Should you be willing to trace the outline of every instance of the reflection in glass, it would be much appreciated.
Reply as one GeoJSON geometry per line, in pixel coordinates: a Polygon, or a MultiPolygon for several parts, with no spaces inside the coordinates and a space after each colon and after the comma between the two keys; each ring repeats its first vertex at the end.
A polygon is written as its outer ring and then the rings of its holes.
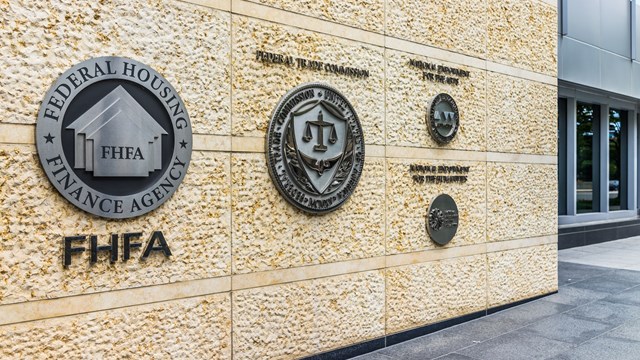
{"type": "Polygon", "coordinates": [[[622,200],[624,186],[623,182],[624,164],[622,157],[622,143],[623,127],[626,122],[627,112],[614,109],[610,109],[609,114],[609,123],[608,132],[609,146],[609,176],[608,187],[609,209],[611,211],[624,209],[622,200]]]}
{"type": "Polygon", "coordinates": [[[567,215],[567,148],[566,144],[567,132],[567,98],[558,98],[558,127],[557,131],[558,151],[558,210],[558,215],[567,215]]]}
{"type": "Polygon", "coordinates": [[[594,175],[599,163],[594,162],[594,137],[596,121],[599,116],[599,106],[595,105],[577,102],[576,121],[577,173],[577,192],[576,196],[578,213],[596,212],[594,198],[594,175]]]}

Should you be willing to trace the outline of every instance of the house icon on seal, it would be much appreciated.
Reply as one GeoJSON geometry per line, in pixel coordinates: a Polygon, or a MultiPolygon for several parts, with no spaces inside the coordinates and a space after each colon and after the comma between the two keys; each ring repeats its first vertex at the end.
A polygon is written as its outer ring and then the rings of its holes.
{"type": "Polygon", "coordinates": [[[93,172],[94,177],[147,177],[151,173],[162,168],[162,135],[168,134],[122,86],[118,86],[94,105],[66,128],[74,131],[74,144],[75,151],[74,168],[93,172]]]}

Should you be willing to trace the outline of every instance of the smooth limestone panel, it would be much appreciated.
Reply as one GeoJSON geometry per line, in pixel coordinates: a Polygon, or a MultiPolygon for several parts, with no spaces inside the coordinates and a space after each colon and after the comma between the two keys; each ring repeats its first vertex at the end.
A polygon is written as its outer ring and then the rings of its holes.
{"type": "Polygon", "coordinates": [[[234,359],[292,359],[333,349],[383,336],[385,329],[384,311],[385,297],[385,280],[383,271],[379,270],[287,284],[237,291],[233,293],[233,349],[234,359]]]}
{"type": "Polygon", "coordinates": [[[316,0],[300,0],[296,1],[278,0],[248,0],[250,1],[297,13],[362,29],[379,33],[384,33],[384,21],[383,23],[385,0],[343,0],[339,1],[327,0],[318,1],[316,0]]]}
{"type": "Polygon", "coordinates": [[[487,163],[487,241],[491,242],[523,238],[528,238],[557,233],[557,165],[501,163],[487,163]]]}
{"type": "Polygon", "coordinates": [[[444,247],[452,247],[482,243],[485,243],[486,200],[485,173],[485,164],[480,162],[395,159],[388,159],[387,180],[387,241],[386,250],[387,254],[405,253],[430,249],[443,248],[430,239],[426,229],[426,221],[428,208],[433,198],[442,193],[449,194],[456,202],[459,212],[459,226],[455,237],[444,247]],[[465,174],[449,173],[422,173],[410,172],[410,164],[428,166],[456,166],[469,167],[469,173],[465,174]],[[424,175],[434,175],[467,176],[467,181],[463,183],[417,183],[412,179],[413,174],[424,175]]]}
{"type": "Polygon", "coordinates": [[[486,309],[486,255],[477,255],[386,269],[387,333],[392,333],[413,328],[486,309]]]}
{"type": "Polygon", "coordinates": [[[34,123],[43,96],[58,76],[73,65],[90,58],[101,56],[124,56],[143,62],[161,73],[177,90],[187,107],[195,133],[230,134],[230,14],[212,9],[176,1],[148,0],[137,1],[119,0],[109,1],[13,0],[0,2],[0,69],[0,100],[4,109],[0,122],[15,123],[34,123]]]}
{"type": "Polygon", "coordinates": [[[234,15],[233,20],[233,109],[232,134],[238,136],[251,136],[264,137],[271,114],[282,96],[294,87],[307,82],[324,82],[336,88],[351,102],[362,124],[365,142],[369,144],[384,144],[384,53],[382,48],[268,22],[234,15]],[[297,67],[296,57],[332,64],[357,68],[369,71],[369,78],[355,78],[324,71],[324,65],[321,71],[297,67]],[[256,60],[256,50],[290,56],[294,59],[293,65],[267,63],[256,60]]]}
{"type": "Polygon", "coordinates": [[[57,297],[228,275],[231,269],[229,154],[194,152],[188,172],[183,182],[173,196],[156,210],[144,216],[126,220],[108,220],[85,213],[69,203],[52,186],[41,169],[34,146],[0,145],[0,195],[0,296],[0,304],[11,303],[57,297]],[[145,261],[139,260],[142,250],[131,250],[132,259],[122,262],[122,238],[120,238],[120,260],[110,265],[107,252],[100,253],[97,264],[89,265],[89,242],[73,244],[87,248],[87,252],[72,256],[72,263],[67,269],[63,268],[63,237],[94,234],[98,236],[98,244],[107,246],[111,234],[122,234],[126,232],[143,232],[142,241],[145,245],[152,232],[157,230],[162,231],[173,254],[168,260],[160,253],[154,253],[145,261]]]}
{"type": "Polygon", "coordinates": [[[487,42],[487,5],[485,0],[388,0],[386,7],[386,35],[408,40],[418,43],[478,57],[484,58],[486,54],[487,42]]]}
{"type": "MultiPolygon", "coordinates": [[[[387,124],[387,145],[473,150],[486,151],[486,71],[457,64],[449,63],[427,57],[386,49],[387,67],[386,96],[387,106],[386,120],[387,124]],[[427,126],[427,108],[431,99],[440,93],[447,93],[453,97],[459,109],[460,127],[453,141],[443,146],[437,144],[430,135],[427,126]],[[459,81],[459,85],[445,84],[423,79],[423,70],[410,65],[410,59],[471,72],[469,77],[456,77],[459,81]]],[[[438,75],[438,71],[427,71],[438,75]]]]}
{"type": "Polygon", "coordinates": [[[497,62],[549,75],[555,77],[557,73],[557,7],[538,0],[487,0],[488,33],[487,58],[497,62]]]}
{"type": "Polygon", "coordinates": [[[539,246],[493,253],[488,253],[488,272],[487,276],[488,286],[488,306],[493,307],[557,291],[558,287],[557,266],[557,243],[539,246]]]}
{"type": "Polygon", "coordinates": [[[487,133],[488,150],[499,152],[522,153],[548,155],[557,155],[557,88],[553,86],[492,72],[487,72],[487,133]]]}
{"type": "Polygon", "coordinates": [[[5,359],[215,359],[231,359],[231,310],[230,297],[228,293],[110,310],[10,325],[0,327],[0,358],[5,359]]]}
{"type": "Polygon", "coordinates": [[[385,193],[385,170],[384,160],[379,158],[366,158],[362,175],[354,193],[338,210],[322,215],[309,215],[297,209],[283,198],[273,184],[266,168],[265,154],[233,154],[232,159],[233,273],[245,273],[348,260],[367,258],[384,255],[385,193]]]}

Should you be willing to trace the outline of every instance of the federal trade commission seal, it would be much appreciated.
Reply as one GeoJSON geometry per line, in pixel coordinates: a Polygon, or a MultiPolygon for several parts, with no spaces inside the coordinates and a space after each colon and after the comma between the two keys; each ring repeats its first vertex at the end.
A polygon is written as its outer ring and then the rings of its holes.
{"type": "Polygon", "coordinates": [[[144,214],[155,209],[172,196],[185,176],[190,161],[192,146],[191,124],[184,104],[173,87],[157,72],[149,66],[130,59],[118,57],[101,57],[88,60],[74,66],[59,77],[44,97],[37,120],[36,141],[39,158],[46,174],[53,185],[65,198],[76,206],[92,214],[109,218],[129,218],[144,214]]]}
{"type": "Polygon", "coordinates": [[[449,94],[441,93],[432,98],[428,106],[427,115],[427,125],[429,132],[434,140],[441,144],[445,144],[451,142],[457,133],[459,126],[459,113],[458,108],[454,100],[449,94]]]}
{"type": "Polygon", "coordinates": [[[266,144],[267,162],[270,175],[277,188],[287,201],[302,210],[314,214],[330,212],[341,206],[353,192],[358,183],[364,165],[364,141],[361,127],[357,114],[348,100],[337,90],[325,84],[317,83],[308,83],[299,86],[287,93],[280,101],[272,115],[269,125],[266,144]]]}
{"type": "Polygon", "coordinates": [[[434,198],[429,207],[427,214],[427,222],[426,226],[428,234],[432,240],[440,245],[444,245],[451,241],[457,232],[459,217],[458,209],[454,200],[448,194],[441,194],[434,198]]]}

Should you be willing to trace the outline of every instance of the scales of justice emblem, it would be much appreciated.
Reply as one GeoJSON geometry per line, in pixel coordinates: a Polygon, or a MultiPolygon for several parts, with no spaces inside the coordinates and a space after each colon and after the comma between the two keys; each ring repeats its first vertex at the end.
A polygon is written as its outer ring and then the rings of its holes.
{"type": "Polygon", "coordinates": [[[280,191],[289,202],[301,209],[310,213],[325,213],[333,210],[342,205],[355,189],[361,173],[364,161],[364,145],[360,123],[352,106],[338,91],[324,84],[312,83],[300,86],[289,92],[281,101],[273,115],[269,127],[267,146],[267,162],[272,179],[280,191]]]}

